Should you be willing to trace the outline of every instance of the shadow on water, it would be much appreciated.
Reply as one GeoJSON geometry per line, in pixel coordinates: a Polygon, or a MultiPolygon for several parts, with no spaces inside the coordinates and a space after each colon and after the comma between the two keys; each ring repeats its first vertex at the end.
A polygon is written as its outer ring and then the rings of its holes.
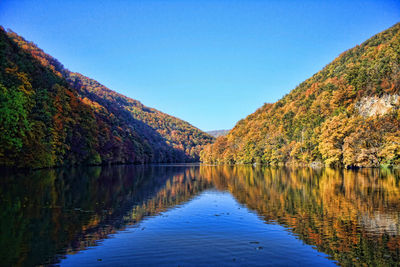
{"type": "Polygon", "coordinates": [[[396,265],[400,260],[400,176],[398,171],[372,169],[350,170],[337,170],[327,169],[315,170],[306,168],[296,169],[243,166],[113,166],[33,171],[27,173],[3,172],[0,178],[0,263],[6,266],[29,266],[59,262],[63,256],[95,245],[101,240],[129,225],[137,224],[144,218],[154,215],[188,201],[206,189],[215,188],[221,191],[228,191],[240,202],[256,212],[267,223],[276,223],[282,225],[305,243],[326,254],[332,259],[343,265],[359,264],[396,265]]]}

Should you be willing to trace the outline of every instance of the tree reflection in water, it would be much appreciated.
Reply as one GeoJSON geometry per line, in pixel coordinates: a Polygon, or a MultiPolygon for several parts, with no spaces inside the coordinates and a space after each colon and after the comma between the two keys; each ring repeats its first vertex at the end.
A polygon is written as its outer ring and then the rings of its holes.
{"type": "Polygon", "coordinates": [[[0,240],[1,262],[5,265],[34,265],[58,262],[65,255],[96,245],[98,241],[127,226],[136,224],[146,217],[154,215],[188,201],[206,189],[214,188],[231,193],[238,201],[259,214],[266,223],[277,223],[287,228],[304,242],[327,254],[342,265],[359,264],[397,264],[400,260],[400,175],[398,171],[374,169],[348,170],[297,168],[277,168],[245,166],[203,166],[119,166],[42,170],[20,173],[4,172],[0,180],[0,240]]]}

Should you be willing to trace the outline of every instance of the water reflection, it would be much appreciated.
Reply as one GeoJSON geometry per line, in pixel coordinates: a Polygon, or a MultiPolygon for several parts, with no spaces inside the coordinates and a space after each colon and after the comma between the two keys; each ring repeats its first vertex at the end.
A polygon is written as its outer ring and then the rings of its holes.
{"type": "Polygon", "coordinates": [[[58,262],[63,255],[73,253],[91,246],[128,225],[136,224],[145,217],[152,216],[187,201],[207,189],[215,188],[221,191],[228,191],[241,203],[255,211],[268,223],[277,223],[288,229],[304,242],[327,254],[342,265],[359,264],[397,264],[400,260],[400,177],[397,171],[373,169],[352,170],[312,169],[295,169],[239,166],[112,166],[69,169],[43,170],[27,173],[17,173],[3,172],[0,182],[0,262],[6,266],[19,265],[34,265],[58,262]]]}
{"type": "Polygon", "coordinates": [[[400,199],[399,174],[389,170],[367,169],[354,171],[325,169],[321,170],[305,169],[282,169],[239,167],[221,167],[217,168],[201,168],[201,177],[209,177],[219,189],[227,188],[242,203],[255,210],[263,217],[266,222],[276,222],[288,228],[307,244],[314,245],[318,250],[328,254],[335,260],[344,265],[359,264],[397,264],[400,260],[400,233],[399,229],[400,199]]]}

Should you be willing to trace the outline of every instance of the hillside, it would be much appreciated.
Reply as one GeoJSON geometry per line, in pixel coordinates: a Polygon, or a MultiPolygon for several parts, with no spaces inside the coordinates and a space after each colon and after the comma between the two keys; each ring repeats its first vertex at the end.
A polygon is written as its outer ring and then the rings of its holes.
{"type": "Polygon", "coordinates": [[[0,165],[5,166],[38,168],[74,164],[139,163],[162,162],[184,162],[197,161],[202,146],[213,141],[212,137],[184,121],[143,105],[139,101],[126,97],[107,88],[96,81],[80,74],[71,72],[63,67],[56,59],[45,53],[34,44],[25,40],[12,31],[7,32],[1,27],[0,32],[0,132],[0,165]]]}
{"type": "Polygon", "coordinates": [[[328,165],[354,167],[373,167],[383,165],[400,166],[400,111],[399,107],[400,75],[400,23],[343,53],[320,71],[302,83],[276,103],[264,105],[255,112],[237,123],[227,136],[219,137],[213,145],[208,145],[201,153],[202,162],[223,163],[261,163],[274,165],[289,164],[305,164],[320,162],[328,165]]]}
{"type": "Polygon", "coordinates": [[[227,134],[228,134],[229,130],[214,130],[213,131],[209,131],[205,132],[212,136],[214,137],[218,137],[223,136],[227,134]]]}

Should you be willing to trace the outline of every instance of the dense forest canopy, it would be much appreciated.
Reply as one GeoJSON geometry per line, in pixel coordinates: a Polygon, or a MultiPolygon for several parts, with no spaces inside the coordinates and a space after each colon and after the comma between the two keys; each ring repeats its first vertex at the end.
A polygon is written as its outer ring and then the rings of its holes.
{"type": "Polygon", "coordinates": [[[266,104],[240,122],[226,135],[221,136],[212,144],[213,138],[186,122],[144,105],[138,101],[114,92],[98,82],[83,75],[66,70],[61,63],[12,31],[0,30],[0,131],[0,165],[36,168],[72,164],[175,162],[198,161],[200,152],[202,162],[219,163],[263,163],[275,165],[292,163],[299,164],[319,163],[347,167],[400,166],[400,23],[392,27],[342,54],[320,71],[302,83],[276,103],[266,104]]]}
{"type": "Polygon", "coordinates": [[[212,137],[184,121],[143,105],[139,101],[126,97],[107,88],[96,81],[80,74],[71,72],[63,67],[56,59],[45,53],[33,43],[27,41],[10,30],[8,32],[0,28],[0,132],[0,165],[7,166],[36,168],[72,164],[137,163],[162,162],[184,162],[197,161],[202,146],[212,142],[212,137]]]}
{"type": "Polygon", "coordinates": [[[372,37],[363,43],[343,53],[320,71],[302,83],[276,103],[264,105],[255,112],[237,123],[227,136],[219,137],[214,144],[206,146],[201,155],[201,161],[216,163],[263,163],[275,165],[292,163],[299,164],[320,163],[352,167],[395,166],[400,165],[400,58],[400,22],[389,29],[372,37]]]}

